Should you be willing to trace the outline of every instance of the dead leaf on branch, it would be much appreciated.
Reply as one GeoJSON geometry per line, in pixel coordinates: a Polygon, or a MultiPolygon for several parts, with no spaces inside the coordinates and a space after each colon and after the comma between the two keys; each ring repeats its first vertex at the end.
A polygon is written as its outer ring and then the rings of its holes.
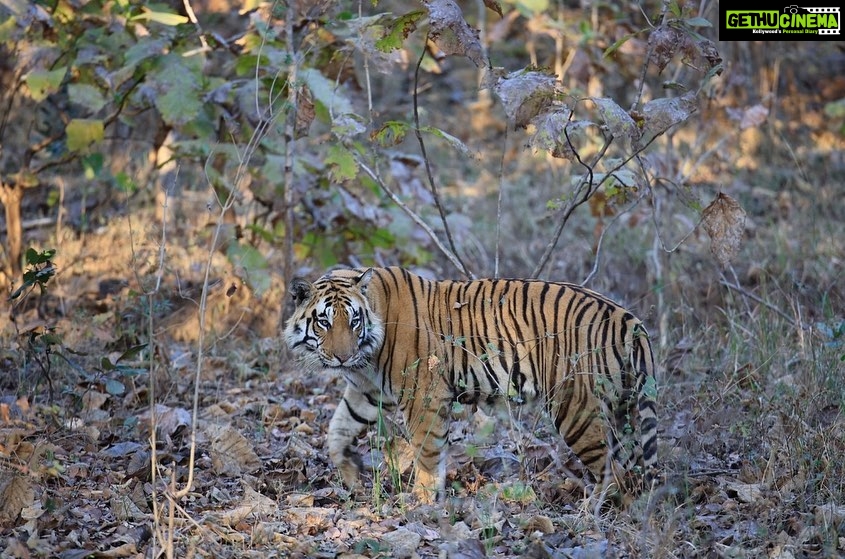
{"type": "Polygon", "coordinates": [[[627,138],[634,142],[640,141],[641,133],[640,129],[634,120],[628,112],[617,104],[613,99],[607,98],[592,98],[602,119],[614,137],[620,139],[627,138]]]}
{"type": "Polygon", "coordinates": [[[673,27],[666,25],[661,25],[650,34],[648,42],[651,49],[651,62],[656,65],[658,69],[658,74],[662,72],[671,60],[678,52],[682,52],[685,59],[693,55],[695,51],[693,44],[688,35],[673,27]]]}
{"type": "Polygon", "coordinates": [[[581,120],[577,121],[570,120],[572,112],[567,106],[554,106],[548,110],[541,113],[530,121],[534,131],[528,141],[530,147],[547,151],[554,157],[567,159],[571,161],[577,161],[576,152],[577,148],[584,136],[584,130],[591,126],[597,126],[593,122],[581,120]]]}
{"type": "Polygon", "coordinates": [[[675,125],[685,121],[699,109],[696,97],[692,91],[679,97],[673,98],[659,98],[648,102],[643,106],[641,115],[643,120],[641,134],[637,142],[637,146],[644,147],[656,137],[662,134],[675,125]]]}
{"type": "Polygon", "coordinates": [[[503,11],[499,2],[495,0],[483,0],[484,5],[489,9],[497,13],[500,17],[504,17],[503,11]]]}
{"type": "Polygon", "coordinates": [[[430,0],[424,2],[429,14],[430,25],[429,36],[442,51],[448,55],[455,54],[465,56],[474,62],[476,66],[485,68],[489,67],[489,62],[486,57],[479,38],[478,31],[470,27],[464,18],[460,7],[452,0],[430,0]]]}
{"type": "Polygon", "coordinates": [[[739,251],[740,246],[745,226],[746,212],[736,200],[720,192],[707,208],[702,212],[702,225],[711,240],[710,252],[722,268],[726,267],[739,251]]]}
{"type": "Polygon", "coordinates": [[[701,37],[696,43],[697,48],[699,53],[707,63],[710,69],[716,69],[716,74],[721,75],[722,71],[720,66],[723,60],[718,51],[714,42],[708,39],[701,37]]]}
{"type": "Polygon", "coordinates": [[[506,115],[517,129],[524,128],[536,117],[548,109],[552,103],[557,92],[555,86],[556,80],[555,76],[543,72],[528,70],[518,70],[499,79],[493,88],[495,92],[502,102],[506,115]]]}
{"type": "Polygon", "coordinates": [[[310,126],[316,115],[314,102],[313,101],[313,96],[307,86],[303,85],[300,90],[298,98],[297,109],[295,117],[294,137],[297,139],[307,136],[310,126]]]}
{"type": "Polygon", "coordinates": [[[676,54],[680,53],[684,63],[694,67],[699,63],[704,67],[699,70],[706,72],[714,70],[716,74],[721,74],[721,67],[722,59],[713,41],[691,32],[687,29],[675,27],[672,23],[659,26],[649,35],[649,45],[651,49],[650,62],[656,65],[660,74],[676,54]]]}

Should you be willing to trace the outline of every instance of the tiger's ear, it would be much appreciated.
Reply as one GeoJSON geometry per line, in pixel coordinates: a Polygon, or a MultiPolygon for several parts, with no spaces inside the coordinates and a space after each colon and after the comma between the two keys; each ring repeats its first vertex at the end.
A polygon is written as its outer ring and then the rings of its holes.
{"type": "Polygon", "coordinates": [[[312,284],[308,281],[302,278],[297,277],[292,279],[290,284],[288,290],[297,306],[310,299],[312,292],[312,284]]]}
{"type": "Polygon", "coordinates": [[[369,283],[374,273],[374,268],[369,268],[364,272],[356,279],[356,283],[362,293],[366,293],[369,283]]]}

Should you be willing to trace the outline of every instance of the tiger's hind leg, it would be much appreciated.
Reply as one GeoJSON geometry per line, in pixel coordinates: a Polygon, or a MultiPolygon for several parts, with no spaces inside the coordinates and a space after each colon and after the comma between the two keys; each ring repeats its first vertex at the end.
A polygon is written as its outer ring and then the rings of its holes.
{"type": "Polygon", "coordinates": [[[377,403],[372,401],[351,385],[347,385],[345,392],[330,422],[327,437],[328,452],[333,463],[339,470],[342,480],[350,489],[360,490],[362,486],[360,479],[360,475],[362,468],[362,461],[360,456],[353,447],[356,439],[367,427],[376,423],[381,412],[377,403]]]}
{"type": "Polygon", "coordinates": [[[588,470],[598,485],[596,491],[605,491],[613,497],[627,494],[624,468],[616,459],[613,450],[617,439],[609,430],[608,416],[599,398],[593,394],[585,391],[585,393],[577,395],[565,406],[558,407],[555,425],[566,443],[588,470]]]}

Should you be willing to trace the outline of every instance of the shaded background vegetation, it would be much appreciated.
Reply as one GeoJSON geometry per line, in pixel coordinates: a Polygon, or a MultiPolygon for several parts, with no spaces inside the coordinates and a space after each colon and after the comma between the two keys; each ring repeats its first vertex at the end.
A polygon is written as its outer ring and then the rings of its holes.
{"type": "Polygon", "coordinates": [[[449,2],[192,3],[196,23],[181,3],[7,2],[0,6],[0,199],[4,208],[1,282],[11,298],[0,317],[0,518],[8,556],[81,556],[96,549],[146,554],[170,545],[177,555],[401,555],[401,540],[418,541],[419,555],[642,556],[832,556],[845,551],[843,317],[845,56],[836,43],[720,43],[708,22],[717,22],[716,4],[650,3],[620,6],[561,2],[460,2],[462,17],[435,18],[449,2]],[[577,490],[562,481],[577,465],[541,424],[493,431],[482,420],[456,448],[448,516],[409,511],[394,499],[402,485],[373,462],[374,503],[349,503],[321,447],[338,391],[338,380],[305,375],[279,350],[278,325],[285,316],[284,279],[338,264],[403,264],[440,277],[537,275],[587,284],[629,305],[649,324],[661,364],[661,457],[668,481],[627,515],[585,513],[577,490]],[[164,481],[185,482],[189,467],[196,476],[173,525],[167,525],[164,481]],[[197,464],[188,464],[194,389],[200,397],[197,464]],[[711,204],[720,192],[743,208],[744,220],[711,204]],[[150,410],[159,412],[156,452],[150,456],[150,410]],[[720,210],[708,228],[699,225],[706,207],[720,210]],[[741,244],[731,248],[728,235],[740,224],[741,244]],[[440,249],[420,223],[425,223],[452,256],[440,249]]]}

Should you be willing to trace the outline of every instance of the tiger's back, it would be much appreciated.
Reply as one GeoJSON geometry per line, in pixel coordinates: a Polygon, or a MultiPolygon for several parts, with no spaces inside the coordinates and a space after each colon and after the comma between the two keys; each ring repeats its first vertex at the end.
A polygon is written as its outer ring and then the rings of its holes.
{"type": "Polygon", "coordinates": [[[486,405],[506,397],[517,403],[538,398],[564,439],[598,481],[618,479],[638,465],[648,474],[656,465],[656,426],[654,366],[648,336],[640,321],[623,308],[599,294],[572,284],[517,280],[430,281],[399,268],[379,268],[368,270],[338,270],[310,285],[308,301],[301,300],[286,329],[286,339],[295,351],[303,348],[294,331],[306,321],[318,326],[320,311],[333,317],[320,345],[322,365],[343,369],[348,387],[329,428],[329,452],[347,484],[357,485],[358,467],[350,449],[355,437],[378,418],[379,408],[397,406],[404,414],[416,455],[417,477],[414,492],[425,501],[445,485],[444,450],[452,401],[486,405]],[[349,340],[354,339],[356,348],[366,348],[346,364],[326,356],[335,353],[332,339],[348,340],[341,353],[350,354],[349,340]],[[344,301],[326,305],[325,301],[342,293],[344,301]],[[336,328],[353,334],[337,337],[336,328]],[[365,330],[381,340],[373,344],[365,330]],[[358,332],[352,324],[363,324],[358,332]],[[353,316],[367,316],[358,322],[353,316]]]}

